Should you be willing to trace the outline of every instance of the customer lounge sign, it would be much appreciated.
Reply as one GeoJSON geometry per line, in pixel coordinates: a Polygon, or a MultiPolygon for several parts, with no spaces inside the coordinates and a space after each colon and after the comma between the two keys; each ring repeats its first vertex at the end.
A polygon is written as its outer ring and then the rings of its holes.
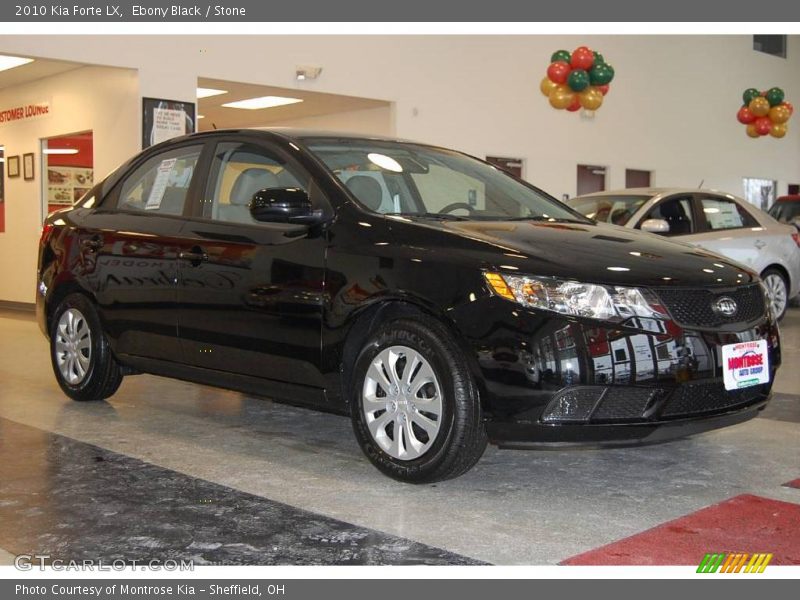
{"type": "Polygon", "coordinates": [[[0,109],[0,124],[4,124],[16,121],[25,121],[50,116],[52,107],[49,102],[40,102],[36,103],[25,104],[7,108],[0,109]]]}

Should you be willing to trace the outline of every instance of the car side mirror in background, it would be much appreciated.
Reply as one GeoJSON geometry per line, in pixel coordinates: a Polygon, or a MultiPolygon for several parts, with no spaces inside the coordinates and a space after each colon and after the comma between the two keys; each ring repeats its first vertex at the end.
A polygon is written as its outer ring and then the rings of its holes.
{"type": "Polygon", "coordinates": [[[653,218],[644,220],[639,228],[644,231],[653,233],[662,234],[668,233],[670,229],[669,223],[663,219],[658,219],[653,218]]]}
{"type": "Polygon", "coordinates": [[[299,188],[266,188],[255,193],[251,201],[249,208],[251,216],[259,222],[267,222],[301,224],[311,225],[319,222],[322,217],[322,211],[313,209],[307,192],[299,188]]]}

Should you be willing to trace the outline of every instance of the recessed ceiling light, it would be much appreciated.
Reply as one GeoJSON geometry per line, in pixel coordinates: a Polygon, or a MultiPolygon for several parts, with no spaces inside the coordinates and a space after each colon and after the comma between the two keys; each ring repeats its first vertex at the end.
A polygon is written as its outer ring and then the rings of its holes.
{"type": "Polygon", "coordinates": [[[197,117],[197,119],[201,119],[205,118],[205,116],[200,114],[198,114],[197,117]]]}
{"type": "Polygon", "coordinates": [[[11,69],[28,63],[33,62],[34,59],[14,56],[0,55],[0,71],[11,69]]]}
{"type": "Polygon", "coordinates": [[[274,107],[298,103],[304,101],[301,99],[276,96],[265,96],[227,103],[222,105],[224,107],[254,110],[274,107]]]}
{"type": "Polygon", "coordinates": [[[73,148],[49,148],[47,149],[43,149],[42,152],[43,154],[54,155],[71,155],[78,154],[80,150],[73,148]]]}
{"type": "Polygon", "coordinates": [[[196,95],[198,99],[210,97],[225,94],[229,91],[210,88],[198,87],[196,91],[196,95]]]}

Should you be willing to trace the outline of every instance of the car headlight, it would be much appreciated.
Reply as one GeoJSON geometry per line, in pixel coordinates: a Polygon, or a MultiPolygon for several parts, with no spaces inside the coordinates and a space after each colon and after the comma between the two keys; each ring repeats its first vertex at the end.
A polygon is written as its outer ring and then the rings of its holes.
{"type": "Polygon", "coordinates": [[[563,314],[617,322],[621,322],[633,317],[657,319],[668,319],[668,314],[651,291],[633,287],[590,284],[549,277],[539,277],[488,272],[483,274],[490,287],[497,295],[527,307],[551,311],[563,314]]]}

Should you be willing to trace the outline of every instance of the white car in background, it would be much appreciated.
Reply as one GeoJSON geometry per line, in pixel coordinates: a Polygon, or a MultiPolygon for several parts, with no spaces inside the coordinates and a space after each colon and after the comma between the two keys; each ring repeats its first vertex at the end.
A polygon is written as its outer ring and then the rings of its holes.
{"type": "Polygon", "coordinates": [[[761,275],[770,297],[773,313],[780,319],[785,313],[789,299],[800,293],[800,234],[794,226],[779,223],[766,213],[742,199],[726,193],[699,189],[632,188],[621,190],[600,192],[572,198],[566,202],[574,209],[594,220],[642,230],[676,238],[680,241],[715,252],[743,264],[761,275]]]}

